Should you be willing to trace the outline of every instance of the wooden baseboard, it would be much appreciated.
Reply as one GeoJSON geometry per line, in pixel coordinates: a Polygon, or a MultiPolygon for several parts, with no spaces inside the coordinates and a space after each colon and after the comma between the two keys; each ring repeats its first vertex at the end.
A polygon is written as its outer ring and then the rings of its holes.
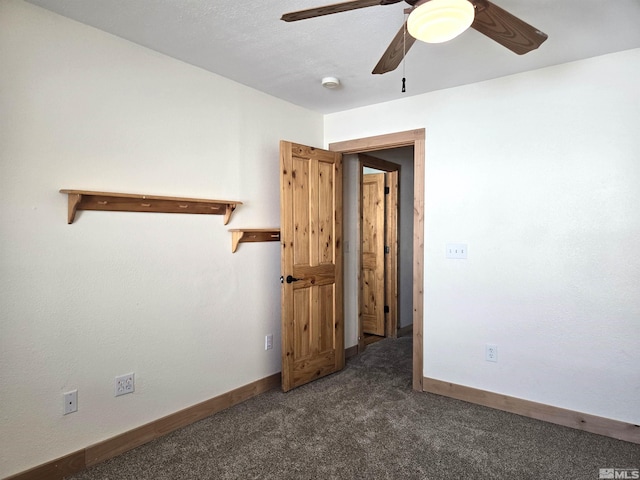
{"type": "Polygon", "coordinates": [[[85,459],[85,450],[80,450],[66,455],[55,460],[5,478],[4,480],[58,480],[82,471],[86,468],[85,459]]]}
{"type": "Polygon", "coordinates": [[[589,432],[633,443],[640,444],[640,426],[620,421],[578,412],[482,390],[425,377],[423,381],[423,391],[453,398],[556,424],[589,432]]]}
{"type": "Polygon", "coordinates": [[[346,349],[345,350],[345,359],[347,359],[356,355],[359,353],[359,347],[357,344],[353,346],[346,349]]]}
{"type": "Polygon", "coordinates": [[[67,476],[77,473],[89,467],[149,442],[155,439],[240,403],[267,391],[280,386],[281,374],[277,373],[185,409],[86,448],[20,473],[5,478],[5,480],[60,480],[67,476]]]}

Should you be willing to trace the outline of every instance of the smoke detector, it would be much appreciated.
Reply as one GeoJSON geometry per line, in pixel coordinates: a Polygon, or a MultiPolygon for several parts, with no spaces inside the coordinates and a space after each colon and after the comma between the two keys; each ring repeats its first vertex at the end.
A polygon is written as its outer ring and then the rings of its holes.
{"type": "Polygon", "coordinates": [[[328,89],[334,89],[340,86],[340,81],[338,78],[334,77],[324,77],[322,80],[322,86],[328,89]]]}

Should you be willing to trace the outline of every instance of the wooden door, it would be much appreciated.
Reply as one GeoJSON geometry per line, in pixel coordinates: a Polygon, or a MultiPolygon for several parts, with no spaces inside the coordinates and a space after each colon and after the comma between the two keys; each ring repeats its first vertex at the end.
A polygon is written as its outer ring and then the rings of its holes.
{"type": "Polygon", "coordinates": [[[283,141],[280,143],[281,171],[281,268],[283,279],[281,296],[282,306],[282,390],[286,391],[342,369],[344,365],[344,345],[342,259],[342,154],[283,141]]]}
{"type": "Polygon", "coordinates": [[[386,337],[397,338],[398,329],[398,253],[398,170],[385,172],[385,178],[386,182],[385,187],[385,267],[384,271],[385,279],[385,321],[386,337]]]}
{"type": "Polygon", "coordinates": [[[363,332],[380,336],[385,336],[385,260],[384,256],[385,224],[385,173],[363,175],[362,198],[362,227],[361,256],[362,274],[361,311],[363,332]]]}

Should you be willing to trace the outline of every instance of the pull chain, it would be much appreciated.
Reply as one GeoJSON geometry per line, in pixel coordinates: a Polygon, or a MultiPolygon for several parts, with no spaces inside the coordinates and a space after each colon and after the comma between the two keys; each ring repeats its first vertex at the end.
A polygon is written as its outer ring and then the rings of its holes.
{"type": "Polygon", "coordinates": [[[405,72],[406,50],[406,36],[407,32],[406,23],[406,13],[405,15],[405,20],[403,26],[403,68],[402,89],[402,93],[406,93],[406,84],[405,72]]]}

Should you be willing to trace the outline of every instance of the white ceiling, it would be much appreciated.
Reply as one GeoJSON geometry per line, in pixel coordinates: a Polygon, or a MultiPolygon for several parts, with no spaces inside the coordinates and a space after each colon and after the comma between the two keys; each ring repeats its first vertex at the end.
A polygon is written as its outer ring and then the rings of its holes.
{"type": "Polygon", "coordinates": [[[408,54],[404,66],[408,92],[401,94],[402,64],[396,71],[383,75],[372,75],[371,71],[404,21],[404,2],[388,6],[377,6],[289,23],[279,20],[282,13],[334,3],[338,0],[27,0],[34,4],[301,106],[322,113],[329,113],[504,76],[515,73],[619,51],[640,47],[640,0],[491,0],[498,5],[548,34],[549,38],[538,50],[519,56],[471,29],[449,43],[432,45],[416,42],[408,54]],[[320,86],[323,76],[337,76],[342,82],[340,89],[328,90],[320,86]]]}

